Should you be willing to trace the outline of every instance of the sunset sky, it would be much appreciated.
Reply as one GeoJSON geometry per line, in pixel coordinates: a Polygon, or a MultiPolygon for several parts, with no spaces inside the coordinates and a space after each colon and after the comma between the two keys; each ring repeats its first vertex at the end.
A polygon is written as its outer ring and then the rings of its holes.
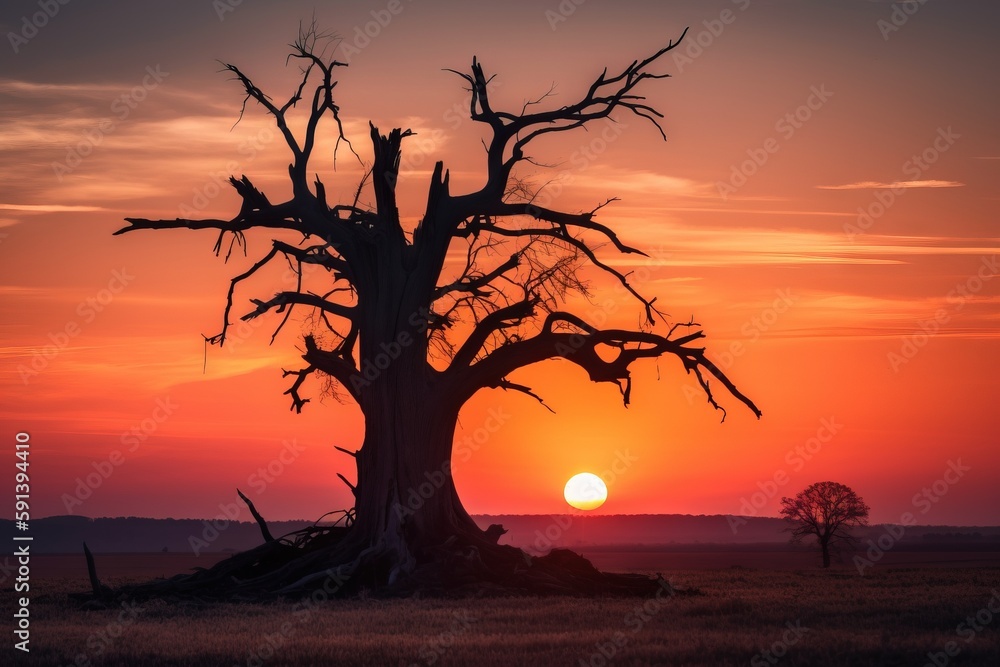
{"type": "MultiPolygon", "coordinates": [[[[305,385],[313,400],[300,416],[291,411],[280,369],[299,366],[300,327],[290,325],[268,346],[277,319],[239,330],[224,348],[205,349],[202,335],[218,334],[229,280],[269,250],[267,234],[249,235],[249,257],[215,258],[213,232],[165,231],[112,236],[126,217],[232,217],[240,204],[222,179],[246,173],[274,202],[287,195],[288,152],[259,108],[250,107],[237,125],[243,95],[218,62],[233,62],[276,98],[289,97],[298,72],[284,57],[302,19],[341,35],[335,55],[344,62],[337,91],[346,134],[363,158],[371,159],[367,126],[412,128],[418,134],[404,143],[399,207],[407,225],[419,219],[435,159],[451,170],[453,192],[472,191],[483,181],[483,129],[469,120],[463,82],[444,68],[467,69],[475,55],[495,77],[494,105],[516,111],[554,86],[553,107],[575,101],[604,67],[617,71],[690,29],[682,46],[656,68],[673,78],[648,82],[643,92],[663,114],[668,141],[635,116],[533,145],[540,166],[525,172],[556,208],[576,212],[618,196],[598,217],[652,260],[600,254],[616,267],[635,270],[639,286],[673,317],[701,322],[712,357],[764,412],[759,422],[731,396],[717,395],[730,414],[724,423],[673,357],[637,366],[628,410],[612,385],[591,385],[578,367],[555,360],[518,372],[557,413],[520,394],[483,390],[464,409],[457,438],[466,452],[455,464],[458,489],[471,513],[554,513],[568,510],[561,492],[568,477],[584,470],[604,475],[610,498],[596,513],[778,514],[780,499],[822,479],[849,484],[870,504],[874,522],[896,522],[909,511],[923,524],[995,525],[1000,501],[997,398],[1000,393],[1000,227],[1000,130],[997,125],[1000,4],[991,1],[939,0],[895,10],[891,2],[744,0],[664,2],[341,2],[189,1],[173,3],[69,2],[47,17],[36,0],[8,0],[0,12],[0,370],[0,432],[10,453],[17,431],[31,433],[32,515],[214,517],[241,487],[268,519],[313,518],[351,503],[337,471],[354,478],[353,461],[332,447],[358,448],[363,432],[359,409],[322,396],[318,382],[305,385]],[[80,483],[101,470],[100,486],[79,492],[80,483]]],[[[331,139],[315,161],[331,200],[352,198],[363,168],[344,151],[333,169],[331,139]]],[[[596,304],[572,303],[578,312],[593,316],[610,294],[609,321],[634,327],[640,311],[595,276],[596,304]]],[[[237,292],[235,315],[281,287],[277,272],[237,292]]]]}

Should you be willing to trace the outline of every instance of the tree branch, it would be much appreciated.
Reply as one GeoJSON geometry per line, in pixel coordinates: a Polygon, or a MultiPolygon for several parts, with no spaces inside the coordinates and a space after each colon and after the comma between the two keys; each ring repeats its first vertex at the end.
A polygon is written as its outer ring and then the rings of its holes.
{"type": "Polygon", "coordinates": [[[496,267],[488,273],[476,275],[469,275],[465,273],[458,279],[447,285],[441,286],[435,291],[434,298],[436,300],[452,292],[466,292],[478,296],[489,296],[489,293],[481,289],[503,274],[516,268],[520,262],[520,253],[513,253],[508,260],[496,267]]]}
{"type": "MultiPolygon", "coordinates": [[[[666,317],[654,306],[656,299],[646,299],[630,284],[626,275],[600,260],[590,246],[582,240],[571,235],[566,227],[573,223],[559,222],[561,220],[580,217],[552,212],[552,220],[557,226],[549,228],[536,228],[532,227],[512,229],[501,227],[495,224],[473,222],[464,229],[456,231],[455,236],[475,235],[484,231],[506,237],[552,238],[580,251],[594,266],[611,275],[636,299],[643,305],[647,324],[652,325],[656,322],[656,317],[666,317]]],[[[625,248],[624,252],[646,254],[621,244],[612,234],[612,241],[625,248]]]]}
{"type": "Polygon", "coordinates": [[[311,365],[303,369],[297,370],[287,370],[283,369],[283,377],[294,375],[296,378],[293,385],[283,393],[290,396],[292,400],[292,407],[297,413],[301,413],[302,409],[306,403],[310,402],[310,399],[303,399],[299,392],[302,385],[308,377],[310,375],[318,369],[315,365],[311,365]]]}
{"type": "Polygon", "coordinates": [[[319,348],[313,336],[307,334],[304,338],[306,349],[303,359],[310,364],[311,370],[318,370],[330,376],[339,382],[355,399],[359,398],[356,387],[350,380],[357,377],[359,372],[352,359],[353,338],[349,336],[346,340],[351,340],[352,344],[348,347],[343,342],[337,350],[332,351],[319,348]]]}
{"type": "MultiPolygon", "coordinates": [[[[712,405],[722,411],[725,420],[725,410],[716,402],[711,389],[701,375],[701,369],[705,369],[723,384],[729,393],[745,405],[759,418],[762,413],[753,402],[738,390],[725,374],[705,357],[703,348],[689,347],[689,343],[704,336],[700,331],[674,339],[650,332],[615,329],[601,330],[586,324],[582,319],[569,313],[557,312],[548,315],[541,332],[530,338],[506,344],[492,351],[482,359],[466,367],[452,363],[449,371],[461,394],[469,396],[480,388],[497,386],[510,373],[519,368],[548,359],[563,358],[583,368],[594,382],[614,382],[622,392],[624,405],[629,405],[631,385],[630,365],[639,359],[673,355],[681,361],[686,371],[696,373],[712,405]],[[619,353],[613,360],[605,360],[597,353],[597,347],[603,345],[617,349],[619,353]],[[577,333],[556,332],[555,327],[559,322],[565,322],[580,329],[577,333]]],[[[468,358],[469,352],[465,350],[462,358],[468,358]]]]}
{"type": "Polygon", "coordinates": [[[484,345],[491,335],[499,329],[513,322],[517,323],[533,315],[539,302],[538,298],[532,295],[526,297],[522,300],[496,310],[482,319],[456,353],[449,368],[461,369],[470,367],[484,345]]]}
{"type": "Polygon", "coordinates": [[[339,303],[331,302],[316,294],[291,291],[284,291],[278,293],[272,298],[267,301],[256,299],[251,299],[252,303],[256,305],[256,309],[242,316],[241,320],[248,321],[264,314],[271,309],[276,309],[277,313],[284,312],[286,307],[296,304],[306,305],[344,318],[353,321],[357,312],[357,308],[353,306],[347,306],[339,303]]]}
{"type": "Polygon", "coordinates": [[[265,542],[273,542],[274,539],[264,519],[259,513],[252,501],[237,488],[237,492],[240,497],[248,507],[252,515],[258,524],[265,542]]]}
{"type": "Polygon", "coordinates": [[[499,382],[490,386],[493,388],[500,388],[506,390],[511,390],[523,393],[535,399],[536,400],[551,413],[555,414],[555,412],[550,406],[546,404],[542,398],[538,395],[529,387],[525,385],[512,382],[503,377],[499,382]]]}

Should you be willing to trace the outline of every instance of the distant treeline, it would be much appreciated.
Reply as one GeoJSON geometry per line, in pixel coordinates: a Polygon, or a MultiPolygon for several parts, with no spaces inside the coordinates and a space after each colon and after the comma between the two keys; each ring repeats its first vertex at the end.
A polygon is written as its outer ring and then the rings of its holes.
{"type": "Polygon", "coordinates": [[[980,541],[984,540],[984,536],[980,531],[970,533],[958,532],[932,533],[925,533],[920,538],[927,541],[955,542],[959,542],[980,541]]]}
{"type": "MultiPolygon", "coordinates": [[[[789,548],[785,521],[769,517],[741,517],[737,520],[727,515],[574,515],[492,515],[474,517],[483,528],[495,523],[502,524],[508,531],[502,541],[536,553],[543,553],[554,547],[576,547],[598,545],[611,549],[642,550],[662,548],[668,550],[713,550],[717,545],[752,549],[789,548]]],[[[262,543],[261,532],[256,523],[236,514],[231,518],[221,515],[214,519],[93,518],[74,516],[59,516],[33,520],[30,529],[33,553],[80,553],[84,542],[95,552],[114,553],[160,552],[183,553],[231,552],[246,550],[262,543]]],[[[907,526],[899,545],[903,548],[941,548],[950,544],[980,550],[1000,544],[1000,527],[907,526]]],[[[271,534],[278,537],[313,524],[309,521],[268,521],[271,534]]],[[[885,532],[885,526],[877,525],[857,531],[858,540],[876,539],[885,532]]],[[[15,526],[12,520],[0,520],[0,529],[5,544],[10,545],[15,526]]]]}

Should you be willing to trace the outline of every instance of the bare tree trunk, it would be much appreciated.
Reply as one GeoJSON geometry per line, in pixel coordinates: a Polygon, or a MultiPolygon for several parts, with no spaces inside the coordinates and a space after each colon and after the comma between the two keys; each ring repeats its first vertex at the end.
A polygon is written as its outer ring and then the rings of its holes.
{"type": "Polygon", "coordinates": [[[823,568],[830,568],[830,556],[829,545],[828,541],[821,540],[820,544],[821,544],[823,568]]]}
{"type": "Polygon", "coordinates": [[[474,536],[481,532],[464,508],[455,489],[451,468],[452,445],[459,407],[442,398],[420,369],[421,362],[406,355],[394,362],[364,399],[365,439],[357,459],[358,481],[356,492],[356,522],[354,527],[369,546],[379,544],[396,551],[397,563],[405,567],[407,563],[420,558],[426,549],[442,543],[452,536],[474,536]]]}

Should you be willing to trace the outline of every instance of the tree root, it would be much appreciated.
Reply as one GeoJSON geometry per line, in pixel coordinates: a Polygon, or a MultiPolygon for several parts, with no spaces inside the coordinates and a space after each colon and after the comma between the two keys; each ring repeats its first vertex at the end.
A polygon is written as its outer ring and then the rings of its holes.
{"type": "Polygon", "coordinates": [[[259,601],[307,597],[323,590],[327,597],[352,597],[364,591],[367,595],[381,597],[469,597],[519,595],[620,596],[648,597],[665,590],[670,594],[680,593],[660,577],[601,572],[582,556],[565,549],[554,549],[545,556],[534,557],[515,547],[497,544],[494,538],[502,528],[453,536],[444,543],[411,555],[402,555],[382,542],[370,546],[362,543],[353,529],[342,526],[312,526],[264,543],[220,562],[209,568],[135,585],[126,585],[114,590],[100,584],[93,563],[88,562],[93,592],[72,596],[97,608],[126,599],[163,599],[169,601],[259,601]]]}

